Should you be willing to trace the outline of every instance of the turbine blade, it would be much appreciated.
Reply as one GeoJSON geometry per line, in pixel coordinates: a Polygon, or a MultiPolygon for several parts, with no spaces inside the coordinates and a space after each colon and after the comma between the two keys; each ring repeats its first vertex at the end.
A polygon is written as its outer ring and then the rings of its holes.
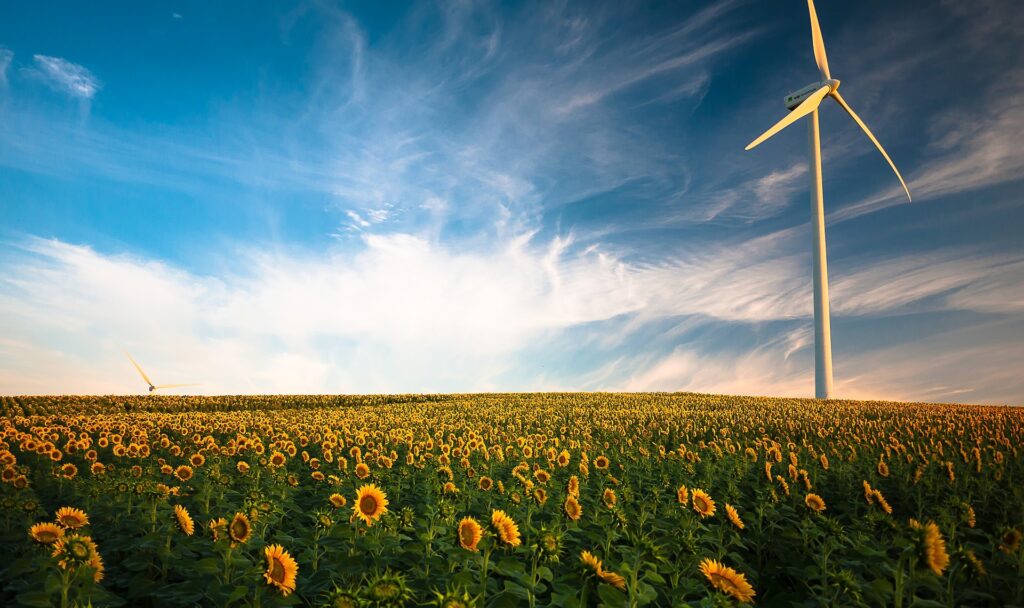
{"type": "Polygon", "coordinates": [[[202,386],[199,384],[168,384],[166,385],[158,385],[153,388],[156,389],[175,388],[182,387],[189,387],[202,386]]]}
{"type": "Polygon", "coordinates": [[[912,200],[908,187],[894,163],[887,153],[868,127],[863,121],[847,103],[836,90],[831,95],[853,119],[857,123],[883,156],[890,166],[899,180],[908,198],[908,202],[912,200]]]}
{"type": "Polygon", "coordinates": [[[127,356],[139,373],[142,376],[149,386],[153,386],[153,383],[145,373],[139,365],[131,356],[131,355],[125,352],[126,357],[127,356]]]}
{"type": "Polygon", "coordinates": [[[822,100],[827,94],[830,89],[830,86],[822,86],[795,108],[791,112],[756,139],[746,146],[745,150],[750,150],[797,120],[810,113],[816,109],[822,100]]]}
{"type": "Polygon", "coordinates": [[[810,17],[812,38],[812,43],[815,60],[824,81],[831,78],[824,44],[814,5],[813,0],[808,0],[808,5],[810,17]]]}

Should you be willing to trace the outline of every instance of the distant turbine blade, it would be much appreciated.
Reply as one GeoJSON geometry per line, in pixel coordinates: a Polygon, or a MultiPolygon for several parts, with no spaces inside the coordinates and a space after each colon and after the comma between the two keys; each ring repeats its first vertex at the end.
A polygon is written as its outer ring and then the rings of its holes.
{"type": "Polygon", "coordinates": [[[912,200],[908,187],[894,163],[874,135],[863,121],[845,101],[837,91],[833,91],[831,95],[855,121],[861,128],[883,156],[893,170],[900,182],[908,198],[908,202],[912,200]]]}
{"type": "Polygon", "coordinates": [[[131,355],[125,352],[126,357],[127,356],[139,373],[144,379],[149,386],[154,386],[153,383],[145,373],[139,365],[131,356],[131,355]]]}
{"type": "Polygon", "coordinates": [[[815,59],[823,80],[831,80],[825,48],[813,1],[814,0],[808,0],[808,5],[810,17],[812,38],[812,43],[815,59]]]}
{"type": "Polygon", "coordinates": [[[191,387],[202,386],[199,384],[169,384],[165,385],[158,385],[154,387],[155,390],[158,389],[174,388],[185,387],[191,387]]]}
{"type": "Polygon", "coordinates": [[[756,139],[746,146],[745,150],[750,150],[797,120],[814,111],[818,106],[823,98],[827,95],[830,88],[829,86],[822,86],[809,97],[796,107],[786,116],[756,139]]]}

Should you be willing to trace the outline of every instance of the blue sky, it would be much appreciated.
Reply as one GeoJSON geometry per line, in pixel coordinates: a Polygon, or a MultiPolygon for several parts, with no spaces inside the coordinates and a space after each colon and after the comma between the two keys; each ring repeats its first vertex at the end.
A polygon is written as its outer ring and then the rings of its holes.
{"type": "MultiPolygon", "coordinates": [[[[805,126],[796,124],[750,153],[742,147],[784,114],[782,96],[817,79],[803,2],[727,1],[711,3],[274,3],[3,3],[0,19],[0,393],[135,392],[141,387],[122,351],[130,350],[158,382],[202,382],[197,392],[404,392],[506,390],[669,390],[804,396],[813,394],[811,259],[805,126]]],[[[906,176],[915,203],[900,199],[899,184],[866,138],[836,105],[825,101],[822,122],[836,392],[850,398],[1024,403],[1024,203],[1022,199],[1024,118],[1024,18],[1012,0],[872,2],[819,1],[818,9],[833,75],[906,176]]]]}

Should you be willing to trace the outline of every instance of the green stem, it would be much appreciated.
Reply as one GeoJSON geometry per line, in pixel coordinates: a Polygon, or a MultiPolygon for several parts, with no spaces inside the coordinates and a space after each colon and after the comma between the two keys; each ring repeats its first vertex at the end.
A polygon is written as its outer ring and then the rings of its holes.
{"type": "Polygon", "coordinates": [[[488,584],[488,568],[490,555],[493,550],[493,544],[484,552],[481,573],[481,605],[485,605],[488,584]]]}

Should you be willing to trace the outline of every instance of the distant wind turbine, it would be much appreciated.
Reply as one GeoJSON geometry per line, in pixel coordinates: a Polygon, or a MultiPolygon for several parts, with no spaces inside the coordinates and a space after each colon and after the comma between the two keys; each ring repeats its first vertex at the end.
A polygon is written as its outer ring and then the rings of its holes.
{"type": "Polygon", "coordinates": [[[140,374],[147,384],[151,393],[157,390],[162,389],[185,387],[198,386],[200,384],[177,384],[155,385],[130,354],[126,352],[125,354],[140,374]]]}
{"type": "Polygon", "coordinates": [[[865,123],[854,111],[838,92],[841,81],[831,78],[823,40],[817,18],[813,0],[808,0],[814,56],[822,79],[785,97],[785,104],[790,113],[748,145],[745,150],[752,149],[802,117],[809,115],[809,136],[812,214],[814,234],[814,270],[813,275],[814,293],[815,337],[815,394],[817,399],[828,399],[833,394],[830,323],[821,164],[818,107],[825,97],[831,97],[850,115],[880,152],[895,173],[910,201],[909,190],[894,163],[865,123]]]}

